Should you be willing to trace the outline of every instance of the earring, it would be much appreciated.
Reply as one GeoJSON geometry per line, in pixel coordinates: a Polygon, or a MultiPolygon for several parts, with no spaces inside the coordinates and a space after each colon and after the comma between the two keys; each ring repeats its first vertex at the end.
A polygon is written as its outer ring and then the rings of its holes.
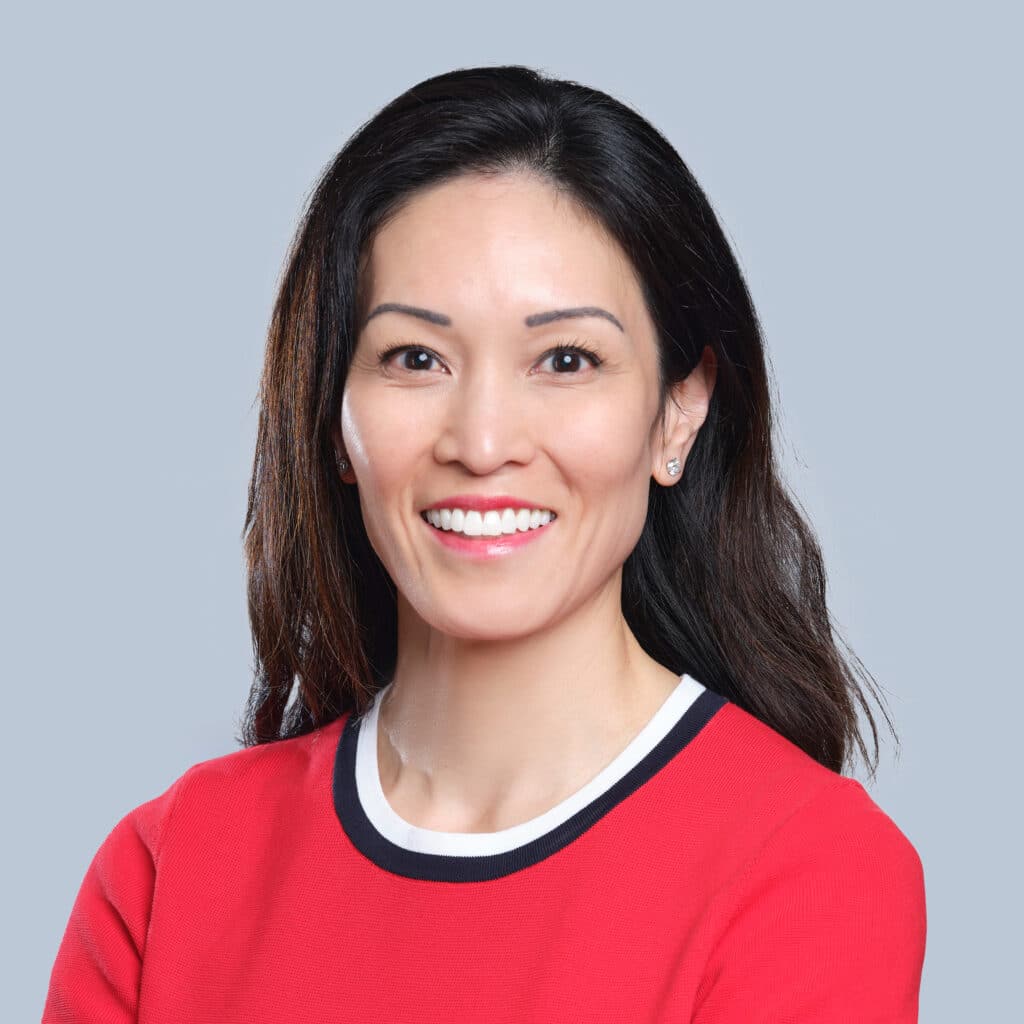
{"type": "Polygon", "coordinates": [[[667,471],[672,476],[677,476],[681,471],[681,465],[678,458],[672,458],[667,464],[667,471]]]}
{"type": "Polygon", "coordinates": [[[347,459],[339,453],[336,453],[336,459],[339,472],[343,474],[349,470],[350,465],[347,459]]]}

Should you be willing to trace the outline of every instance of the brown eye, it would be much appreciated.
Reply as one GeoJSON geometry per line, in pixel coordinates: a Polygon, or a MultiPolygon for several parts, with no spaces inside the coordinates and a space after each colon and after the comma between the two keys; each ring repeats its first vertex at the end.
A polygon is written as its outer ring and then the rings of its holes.
{"type": "Polygon", "coordinates": [[[414,372],[425,369],[429,369],[430,362],[438,357],[428,350],[420,346],[404,345],[394,345],[380,353],[378,358],[381,365],[387,364],[395,355],[402,354],[403,358],[399,362],[397,368],[414,372]]]}
{"type": "MultiPolygon", "coordinates": [[[[380,365],[388,365],[397,357],[402,357],[392,365],[394,369],[411,372],[416,372],[429,370],[433,361],[440,361],[439,357],[429,349],[422,346],[406,344],[395,344],[380,352],[378,357],[380,365]]],[[[570,376],[579,374],[579,359],[586,359],[595,369],[603,364],[603,358],[595,351],[584,344],[574,342],[570,344],[561,344],[550,350],[542,357],[541,362],[554,358],[555,375],[570,376]]]]}
{"type": "Polygon", "coordinates": [[[572,375],[577,372],[576,368],[581,357],[589,361],[594,368],[601,366],[603,361],[597,353],[583,345],[574,344],[572,345],[561,345],[545,354],[544,359],[554,358],[554,364],[557,375],[572,375]]]}

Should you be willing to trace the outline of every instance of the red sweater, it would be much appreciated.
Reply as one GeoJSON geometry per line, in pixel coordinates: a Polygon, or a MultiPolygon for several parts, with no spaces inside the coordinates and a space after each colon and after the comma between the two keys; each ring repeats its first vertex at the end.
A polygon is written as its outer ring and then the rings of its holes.
{"type": "Polygon", "coordinates": [[[856,780],[831,772],[749,713],[684,674],[672,696],[628,747],[584,788],[537,819],[494,833],[439,833],[405,824],[385,801],[376,768],[376,704],[361,718],[349,713],[308,735],[237,751],[193,765],[161,794],[127,813],[109,833],[87,868],[52,970],[42,1022],[177,1024],[477,1022],[649,1022],[653,1024],[829,1024],[835,1022],[915,1023],[927,932],[923,865],[913,845],[856,780]]]}

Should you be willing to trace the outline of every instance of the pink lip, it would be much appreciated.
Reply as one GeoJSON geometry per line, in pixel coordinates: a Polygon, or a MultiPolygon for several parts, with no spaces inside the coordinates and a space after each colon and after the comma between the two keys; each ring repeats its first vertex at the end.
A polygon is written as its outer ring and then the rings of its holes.
{"type": "Polygon", "coordinates": [[[435,510],[445,508],[458,508],[483,512],[490,511],[500,511],[506,508],[516,509],[521,508],[549,510],[555,511],[545,504],[506,495],[489,496],[483,495],[460,494],[448,497],[425,507],[422,511],[435,510]]]}
{"type": "Polygon", "coordinates": [[[554,527],[558,520],[553,518],[548,524],[530,530],[492,537],[469,538],[457,533],[436,528],[426,520],[422,520],[426,529],[442,544],[451,550],[470,557],[483,560],[501,557],[531,542],[554,527]]]}

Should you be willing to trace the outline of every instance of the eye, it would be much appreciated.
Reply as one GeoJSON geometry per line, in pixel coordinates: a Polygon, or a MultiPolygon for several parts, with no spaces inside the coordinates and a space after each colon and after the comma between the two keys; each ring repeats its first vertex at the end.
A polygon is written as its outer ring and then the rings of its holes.
{"type": "MultiPolygon", "coordinates": [[[[557,345],[542,356],[541,362],[555,358],[556,375],[567,376],[575,375],[575,361],[580,357],[584,357],[595,369],[603,364],[603,358],[595,351],[584,344],[575,341],[557,345]]],[[[400,354],[412,357],[403,359],[398,368],[412,372],[429,369],[432,361],[440,361],[439,357],[429,349],[419,345],[397,344],[389,347],[379,353],[378,360],[381,365],[386,365],[396,356],[400,354]]]]}
{"type": "Polygon", "coordinates": [[[545,360],[555,358],[554,366],[560,368],[555,372],[559,375],[576,375],[572,372],[575,361],[581,356],[589,361],[594,368],[600,367],[604,361],[599,354],[585,345],[577,343],[561,344],[548,352],[541,358],[545,360]]]}
{"type": "Polygon", "coordinates": [[[431,360],[439,359],[433,352],[421,346],[402,344],[396,344],[380,352],[378,358],[380,364],[384,365],[390,362],[392,357],[400,353],[418,353],[414,360],[403,360],[404,365],[399,368],[406,370],[426,369],[431,360]]]}

